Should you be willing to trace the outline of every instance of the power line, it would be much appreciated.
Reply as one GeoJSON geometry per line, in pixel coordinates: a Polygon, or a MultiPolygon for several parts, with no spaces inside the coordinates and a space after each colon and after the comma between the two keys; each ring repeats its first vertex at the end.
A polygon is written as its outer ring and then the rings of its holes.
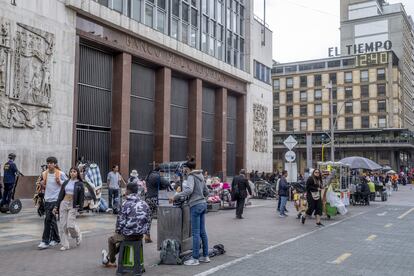
{"type": "Polygon", "coordinates": [[[286,2],[287,2],[294,5],[307,9],[312,10],[316,12],[331,16],[338,18],[339,18],[339,15],[337,14],[335,14],[322,10],[311,7],[301,4],[288,0],[280,0],[286,2]]]}

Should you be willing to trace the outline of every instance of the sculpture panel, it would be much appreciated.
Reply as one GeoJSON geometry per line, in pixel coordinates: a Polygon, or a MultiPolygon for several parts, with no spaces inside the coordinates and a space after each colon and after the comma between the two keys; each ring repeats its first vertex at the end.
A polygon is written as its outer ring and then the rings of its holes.
{"type": "Polygon", "coordinates": [[[264,153],[268,152],[268,140],[267,119],[267,115],[268,109],[266,106],[259,104],[253,104],[253,151],[258,152],[264,153]]]}

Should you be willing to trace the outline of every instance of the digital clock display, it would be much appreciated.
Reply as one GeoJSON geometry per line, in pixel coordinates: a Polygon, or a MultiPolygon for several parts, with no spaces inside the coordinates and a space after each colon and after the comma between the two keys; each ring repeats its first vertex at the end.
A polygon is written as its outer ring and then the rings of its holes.
{"type": "Polygon", "coordinates": [[[355,57],[355,63],[356,67],[363,67],[381,65],[388,64],[389,59],[389,55],[388,52],[374,52],[376,53],[372,53],[362,54],[355,57]]]}

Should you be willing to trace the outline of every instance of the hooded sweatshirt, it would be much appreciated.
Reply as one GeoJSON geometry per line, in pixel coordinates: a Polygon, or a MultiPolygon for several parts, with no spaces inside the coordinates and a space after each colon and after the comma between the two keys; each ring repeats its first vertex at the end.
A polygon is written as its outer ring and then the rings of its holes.
{"type": "Polygon", "coordinates": [[[174,196],[174,201],[182,197],[189,197],[188,202],[190,208],[198,204],[202,203],[206,203],[206,199],[205,199],[208,195],[208,190],[203,178],[202,170],[194,170],[187,176],[187,185],[183,185],[183,192],[179,193],[174,196]]]}

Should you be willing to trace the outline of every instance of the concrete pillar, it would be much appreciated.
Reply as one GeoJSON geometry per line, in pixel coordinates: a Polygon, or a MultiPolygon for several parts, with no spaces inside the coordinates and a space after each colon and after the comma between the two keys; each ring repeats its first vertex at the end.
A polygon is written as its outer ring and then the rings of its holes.
{"type": "Polygon", "coordinates": [[[245,132],[246,110],[246,97],[247,96],[243,95],[237,98],[237,130],[236,153],[236,174],[238,174],[240,170],[246,167],[245,156],[246,133],[245,132]]]}
{"type": "Polygon", "coordinates": [[[132,58],[130,54],[125,53],[121,53],[114,58],[114,67],[112,101],[112,115],[111,138],[111,165],[116,164],[120,165],[120,173],[126,178],[129,174],[129,143],[130,137],[129,133],[130,127],[130,106],[131,84],[131,74],[132,58]]]}
{"type": "Polygon", "coordinates": [[[196,160],[197,168],[201,168],[202,152],[202,79],[195,79],[190,81],[189,91],[188,110],[188,153],[190,156],[194,156],[196,160]]]}
{"type": "Polygon", "coordinates": [[[79,79],[79,69],[80,47],[80,41],[79,36],[76,36],[75,51],[75,61],[74,90],[73,107],[73,111],[72,144],[72,166],[76,165],[77,159],[77,136],[76,127],[78,110],[79,84],[78,85],[79,79]]]}
{"type": "Polygon", "coordinates": [[[227,139],[227,89],[223,88],[216,89],[215,98],[215,159],[215,173],[221,176],[224,181],[227,175],[227,139]]]}
{"type": "Polygon", "coordinates": [[[170,127],[171,104],[171,69],[165,67],[158,70],[156,74],[155,99],[155,116],[154,145],[154,160],[156,163],[169,162],[170,160],[170,132],[171,126],[170,127]]]}

